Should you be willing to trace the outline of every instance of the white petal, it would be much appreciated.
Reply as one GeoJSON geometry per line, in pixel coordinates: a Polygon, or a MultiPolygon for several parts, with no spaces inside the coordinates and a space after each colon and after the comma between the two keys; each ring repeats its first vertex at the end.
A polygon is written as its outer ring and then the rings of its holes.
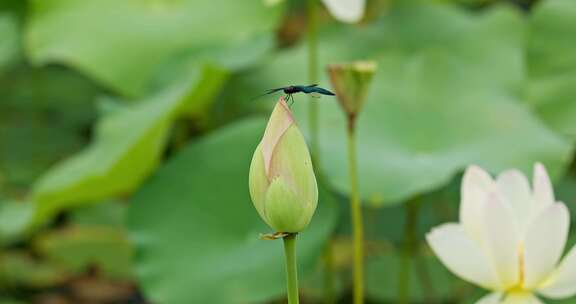
{"type": "Polygon", "coordinates": [[[546,207],[553,204],[555,202],[553,190],[548,174],[545,168],[542,164],[538,163],[534,166],[533,187],[533,192],[535,203],[542,207],[546,207]]]}
{"type": "Polygon", "coordinates": [[[569,227],[569,213],[566,207],[563,203],[559,202],[548,207],[539,214],[529,225],[525,239],[524,253],[525,277],[525,282],[524,287],[528,289],[533,289],[542,283],[551,274],[558,262],[562,254],[567,238],[569,227]]]}
{"type": "Polygon", "coordinates": [[[502,302],[502,304],[543,304],[543,302],[541,301],[535,296],[531,293],[525,292],[523,293],[512,293],[506,296],[506,297],[502,302]]]}
{"type": "Polygon", "coordinates": [[[511,206],[503,202],[502,198],[497,193],[493,193],[489,197],[483,209],[485,233],[483,238],[486,251],[492,262],[500,280],[501,290],[506,290],[518,284],[520,280],[519,259],[519,253],[520,243],[516,219],[513,210],[511,206]]]}
{"type": "Polygon", "coordinates": [[[484,170],[480,167],[475,165],[470,165],[466,170],[463,177],[462,186],[463,192],[466,188],[466,187],[473,184],[479,186],[482,190],[490,191],[494,189],[494,182],[491,176],[484,170]]]}
{"type": "Polygon", "coordinates": [[[479,216],[482,212],[482,207],[486,201],[488,194],[494,192],[496,187],[494,182],[488,173],[485,172],[482,168],[473,165],[468,167],[463,177],[461,188],[460,221],[468,233],[477,240],[481,239],[481,235],[483,230],[482,225],[483,227],[481,216],[479,216]]]}
{"type": "Polygon", "coordinates": [[[499,304],[502,297],[502,293],[498,293],[494,292],[496,293],[491,293],[483,297],[474,304],[499,304]]]}
{"type": "Polygon", "coordinates": [[[264,0],[264,4],[267,6],[274,6],[279,4],[285,0],[264,0]]]}
{"type": "Polygon", "coordinates": [[[354,23],[360,21],[364,14],[365,6],[365,0],[322,0],[332,15],[337,19],[344,22],[354,23]]]}
{"type": "Polygon", "coordinates": [[[495,289],[498,284],[494,270],[479,246],[467,236],[462,226],[454,223],[448,223],[435,228],[426,236],[428,243],[434,252],[446,267],[456,275],[465,280],[471,282],[487,289],[495,289]]]}
{"type": "Polygon", "coordinates": [[[526,177],[518,170],[509,170],[500,174],[497,179],[497,184],[500,191],[515,210],[515,214],[522,227],[527,224],[533,205],[533,199],[529,183],[526,177]]]}
{"type": "Polygon", "coordinates": [[[538,290],[543,295],[550,298],[557,299],[567,298],[576,295],[576,246],[573,246],[569,253],[568,253],[552,276],[543,284],[545,285],[538,290]]]}

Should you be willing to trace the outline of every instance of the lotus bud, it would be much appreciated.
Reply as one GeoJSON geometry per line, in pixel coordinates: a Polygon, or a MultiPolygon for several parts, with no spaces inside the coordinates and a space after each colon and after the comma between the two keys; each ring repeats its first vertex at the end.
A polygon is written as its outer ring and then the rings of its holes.
{"type": "Polygon", "coordinates": [[[252,201],[261,218],[271,227],[278,232],[298,233],[307,227],[316,209],[318,197],[318,190],[310,155],[304,138],[295,122],[291,112],[283,96],[276,105],[271,115],[262,139],[255,151],[251,163],[249,175],[249,188],[252,201]]]}
{"type": "Polygon", "coordinates": [[[341,64],[333,64],[328,66],[328,71],[333,87],[336,91],[337,98],[341,106],[349,118],[355,118],[361,109],[367,96],[369,86],[378,65],[372,61],[358,61],[356,62],[341,64]]]}

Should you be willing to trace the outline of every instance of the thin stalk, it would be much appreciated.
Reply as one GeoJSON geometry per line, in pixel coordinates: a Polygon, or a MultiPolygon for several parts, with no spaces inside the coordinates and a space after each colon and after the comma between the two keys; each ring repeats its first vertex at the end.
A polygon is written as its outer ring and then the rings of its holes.
{"type": "Polygon", "coordinates": [[[353,231],[353,247],[354,251],[353,258],[353,304],[360,304],[364,303],[363,264],[363,227],[362,212],[360,204],[360,199],[358,185],[357,162],[356,151],[355,116],[351,114],[348,118],[348,156],[351,196],[351,212],[353,231]]]}
{"type": "Polygon", "coordinates": [[[287,292],[288,300],[288,304],[298,304],[299,302],[298,286],[297,271],[296,252],[295,248],[296,234],[289,234],[283,237],[284,245],[285,258],[286,268],[287,292]]]}
{"type": "MultiPolygon", "coordinates": [[[[307,0],[307,17],[308,21],[307,34],[308,58],[308,80],[309,84],[314,84],[318,82],[318,52],[317,29],[317,12],[318,0],[307,0]]],[[[311,156],[317,176],[322,178],[319,148],[319,128],[318,117],[319,113],[317,101],[310,97],[308,104],[308,120],[311,156]]],[[[330,238],[327,243],[322,256],[322,260],[324,267],[324,304],[335,304],[335,268],[333,258],[333,250],[332,241],[330,238]]]]}
{"type": "Polygon", "coordinates": [[[417,245],[417,230],[419,207],[419,203],[418,199],[415,199],[406,203],[406,220],[404,230],[404,245],[400,269],[398,276],[398,304],[407,304],[409,301],[408,297],[410,292],[409,287],[412,262],[413,257],[416,255],[417,245]]]}
{"type": "Polygon", "coordinates": [[[322,258],[324,266],[323,276],[324,284],[324,304],[332,304],[336,302],[335,295],[335,282],[334,267],[333,244],[333,240],[329,239],[327,242],[323,252],[322,258]]]}
{"type": "Polygon", "coordinates": [[[422,287],[425,303],[432,303],[436,297],[436,293],[434,288],[433,279],[431,278],[429,268],[426,262],[425,257],[418,255],[414,259],[416,266],[416,272],[418,276],[420,284],[422,287]]]}
{"type": "MultiPolygon", "coordinates": [[[[318,54],[317,31],[317,0],[307,0],[308,30],[307,36],[308,54],[308,80],[311,85],[318,82],[318,54]]],[[[311,97],[308,103],[308,120],[311,152],[315,167],[319,169],[320,165],[318,160],[319,156],[318,111],[318,106],[316,101],[311,97]]]]}

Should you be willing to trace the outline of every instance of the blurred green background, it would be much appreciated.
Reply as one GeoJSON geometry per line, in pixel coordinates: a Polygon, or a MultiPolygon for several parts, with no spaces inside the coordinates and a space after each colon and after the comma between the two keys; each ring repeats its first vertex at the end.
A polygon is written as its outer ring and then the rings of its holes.
{"type": "MultiPolygon", "coordinates": [[[[247,181],[248,166],[276,97],[253,99],[266,89],[293,84],[306,84],[308,78],[306,2],[293,0],[271,7],[257,0],[0,0],[0,303],[283,303],[285,291],[281,242],[260,241],[257,234],[269,232],[250,203],[247,181]]],[[[317,11],[320,85],[331,88],[325,73],[326,64],[361,59],[377,60],[379,67],[358,125],[360,180],[367,234],[367,297],[370,303],[395,303],[404,289],[411,303],[471,303],[484,293],[449,274],[424,244],[424,234],[437,224],[457,220],[460,174],[469,163],[477,164],[495,173],[514,166],[529,174],[535,161],[544,163],[555,180],[557,196],[569,206],[576,222],[576,171],[572,163],[576,133],[576,0],[373,0],[368,2],[365,16],[359,24],[339,24],[321,5],[317,11]],[[401,276],[407,276],[409,285],[398,284],[401,276]]],[[[338,303],[350,303],[351,259],[344,116],[333,98],[320,99],[320,161],[323,177],[318,211],[298,245],[302,302],[323,304],[325,275],[321,256],[332,247],[338,303]]],[[[292,108],[304,133],[308,131],[306,97],[298,95],[292,108]]],[[[576,303],[576,299],[556,303],[576,303]]]]}

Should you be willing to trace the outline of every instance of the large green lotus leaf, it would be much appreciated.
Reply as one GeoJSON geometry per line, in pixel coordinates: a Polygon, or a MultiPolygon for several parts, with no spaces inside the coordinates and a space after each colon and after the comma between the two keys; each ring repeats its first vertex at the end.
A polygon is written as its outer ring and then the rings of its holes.
{"type": "Polygon", "coordinates": [[[399,1],[393,5],[388,13],[381,18],[372,26],[361,29],[362,33],[347,33],[355,40],[353,44],[347,44],[344,53],[353,54],[355,58],[370,57],[374,55],[389,56],[398,53],[405,55],[414,55],[426,50],[444,51],[452,57],[462,60],[465,68],[472,67],[467,72],[467,78],[472,82],[503,88],[517,90],[523,79],[523,66],[522,47],[525,29],[521,14],[510,7],[497,6],[480,13],[473,13],[460,9],[456,6],[447,4],[431,4],[424,1],[399,1]],[[359,38],[353,38],[359,34],[359,38]]]}
{"type": "Polygon", "coordinates": [[[569,0],[551,0],[543,1],[536,6],[530,18],[530,33],[527,54],[527,59],[529,71],[529,78],[527,88],[527,98],[544,120],[556,130],[572,138],[576,138],[576,77],[576,27],[576,2],[569,0]]]}
{"type": "MultiPolygon", "coordinates": [[[[523,60],[522,55],[524,24],[517,11],[507,7],[501,7],[472,15],[459,9],[455,5],[431,4],[421,1],[393,2],[385,15],[367,25],[355,27],[337,25],[327,28],[320,34],[318,64],[321,70],[328,64],[359,59],[390,58],[399,60],[428,51],[448,53],[450,57],[461,60],[462,68],[467,70],[468,82],[514,92],[519,90],[524,76],[523,60]]],[[[292,84],[304,84],[302,80],[307,78],[307,54],[306,45],[296,49],[283,52],[272,60],[264,63],[265,67],[259,74],[252,71],[241,77],[235,77],[228,83],[221,101],[228,106],[232,103],[254,105],[253,99],[257,92],[276,87],[292,84]]],[[[328,87],[329,81],[324,73],[320,73],[320,84],[328,87]]]]}
{"type": "MultiPolygon", "coordinates": [[[[40,120],[44,117],[49,116],[48,111],[35,111],[25,112],[9,110],[7,112],[0,114],[0,119],[7,118],[0,122],[0,161],[2,165],[1,171],[7,187],[17,190],[27,189],[30,185],[56,162],[80,149],[85,140],[81,137],[82,129],[72,129],[62,125],[66,122],[60,121],[52,124],[48,121],[40,120]],[[24,138],[30,140],[22,140],[24,138]]],[[[6,108],[0,105],[0,111],[6,108]]],[[[70,117],[63,114],[64,118],[70,117]]]]}
{"type": "MultiPolygon", "coordinates": [[[[468,71],[468,78],[480,86],[485,85],[519,92],[524,76],[523,46],[525,33],[525,25],[519,12],[505,6],[493,8],[477,14],[472,14],[451,5],[426,3],[426,1],[399,1],[394,3],[387,13],[370,24],[356,27],[336,25],[326,29],[319,35],[319,67],[323,68],[326,64],[356,59],[370,59],[376,57],[391,57],[417,55],[423,51],[435,51],[449,53],[450,57],[461,60],[465,65],[461,68],[474,67],[468,71]]],[[[278,85],[300,84],[307,75],[306,49],[303,45],[299,50],[285,52],[280,58],[274,61],[268,70],[276,76],[269,78],[259,79],[267,85],[272,82],[278,85]]],[[[326,75],[321,75],[322,80],[327,80],[326,75]]]]}
{"type": "MultiPolygon", "coordinates": [[[[552,173],[557,176],[568,162],[571,150],[570,144],[550,130],[516,98],[507,93],[488,87],[477,86],[475,82],[467,83],[468,70],[463,70],[464,63],[446,54],[433,52],[403,60],[381,60],[378,74],[374,78],[372,90],[358,124],[358,159],[360,168],[361,190],[364,198],[371,198],[375,203],[400,201],[418,193],[434,189],[448,182],[453,175],[473,163],[481,165],[494,173],[513,167],[529,172],[536,161],[544,162],[552,173]],[[510,149],[510,143],[514,143],[514,149],[510,149]]],[[[342,115],[334,103],[322,103],[322,157],[332,181],[340,190],[348,191],[348,178],[345,166],[329,166],[328,164],[345,164],[345,129],[342,115]]]]}
{"type": "MultiPolygon", "coordinates": [[[[547,128],[525,105],[520,98],[522,79],[522,48],[523,24],[515,12],[507,8],[499,8],[480,15],[469,15],[442,5],[418,5],[412,11],[404,7],[392,8],[390,14],[375,24],[364,29],[332,33],[320,44],[322,65],[336,61],[365,58],[376,60],[379,66],[371,85],[365,108],[360,115],[358,123],[358,153],[360,189],[363,198],[376,204],[401,202],[417,194],[435,189],[445,184],[458,172],[473,162],[495,172],[514,167],[530,172],[535,161],[542,161],[556,177],[562,170],[570,158],[571,145],[547,128]],[[451,25],[450,19],[463,27],[451,25]],[[413,26],[405,28],[405,23],[413,26]]],[[[336,101],[330,97],[324,97],[319,101],[321,134],[320,139],[322,168],[326,171],[328,180],[341,192],[348,193],[349,185],[346,151],[345,118],[336,101]]],[[[286,52],[269,63],[259,72],[247,76],[253,83],[253,91],[293,83],[300,83],[305,70],[306,54],[304,48],[286,52]]],[[[306,97],[296,96],[295,111],[301,124],[306,127],[306,97]]],[[[324,75],[320,83],[324,85],[329,84],[324,75]]]]}
{"type": "Polygon", "coordinates": [[[192,75],[190,79],[184,80],[137,104],[112,111],[102,118],[97,125],[95,140],[91,145],[77,155],[57,165],[38,181],[33,190],[32,200],[36,203],[35,222],[42,222],[64,208],[105,199],[112,196],[131,192],[157,166],[173,121],[179,115],[202,112],[212,99],[212,95],[217,91],[217,86],[204,86],[205,82],[212,82],[215,78],[223,82],[225,74],[220,69],[206,68],[192,75]],[[202,96],[206,99],[200,100],[196,96],[202,96]],[[210,89],[212,92],[199,92],[210,89]]]}
{"type": "Polygon", "coordinates": [[[32,68],[24,65],[19,65],[10,69],[0,76],[1,93],[0,98],[0,159],[2,175],[8,191],[13,192],[23,189],[27,191],[30,185],[53,164],[79,150],[86,141],[84,131],[95,120],[95,111],[91,103],[99,91],[93,84],[79,74],[61,67],[32,68]]]}
{"type": "MultiPolygon", "coordinates": [[[[186,147],[162,168],[137,192],[130,205],[128,216],[128,225],[133,240],[136,244],[136,264],[140,282],[147,299],[159,303],[256,303],[282,296],[285,289],[282,241],[265,241],[258,238],[258,234],[272,232],[259,217],[250,200],[248,188],[248,171],[253,152],[264,131],[265,123],[264,119],[250,119],[229,125],[186,147]]],[[[298,236],[297,245],[300,275],[304,277],[313,271],[325,241],[334,227],[336,218],[335,210],[329,193],[321,189],[318,209],[309,227],[298,236]]]]}
{"type": "Polygon", "coordinates": [[[96,269],[102,275],[110,278],[121,279],[131,279],[133,276],[132,253],[133,255],[132,247],[127,238],[123,230],[115,227],[95,226],[86,225],[84,226],[71,226],[61,230],[52,231],[42,234],[34,240],[35,250],[47,261],[54,265],[58,265],[68,272],[77,274],[84,273],[90,269],[96,269]]]}
{"type": "MultiPolygon", "coordinates": [[[[27,49],[33,63],[60,62],[74,66],[122,93],[133,96],[143,93],[154,72],[173,56],[180,56],[184,53],[197,53],[211,61],[221,61],[226,64],[232,51],[224,51],[231,49],[245,50],[246,44],[262,35],[270,35],[278,18],[280,8],[268,8],[260,1],[194,0],[136,0],[120,1],[110,0],[88,1],[66,0],[46,1],[36,0],[31,2],[31,12],[27,29],[27,49]],[[214,56],[205,56],[213,51],[214,56]]],[[[262,46],[269,48],[271,43],[262,46]]]]}

